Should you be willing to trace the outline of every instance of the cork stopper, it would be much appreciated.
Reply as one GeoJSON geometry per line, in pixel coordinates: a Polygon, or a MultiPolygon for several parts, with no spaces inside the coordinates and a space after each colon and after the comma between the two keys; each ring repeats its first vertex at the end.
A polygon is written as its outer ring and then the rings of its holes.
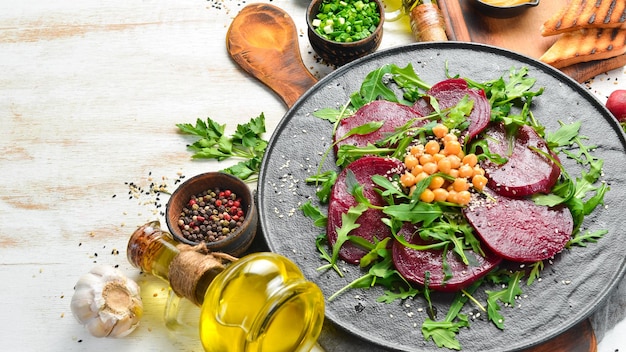
{"type": "Polygon", "coordinates": [[[229,263],[237,260],[237,258],[225,253],[217,252],[210,252],[207,248],[203,241],[200,245],[193,246],[182,244],[177,245],[177,249],[181,252],[172,259],[169,269],[169,280],[173,291],[178,295],[187,298],[196,305],[201,306],[203,301],[206,290],[213,279],[225,269],[225,265],[229,263]]]}

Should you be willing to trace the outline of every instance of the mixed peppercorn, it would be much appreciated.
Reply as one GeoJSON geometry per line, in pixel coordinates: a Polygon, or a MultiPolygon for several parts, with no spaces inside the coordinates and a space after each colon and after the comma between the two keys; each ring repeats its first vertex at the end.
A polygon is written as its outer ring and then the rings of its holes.
{"type": "Polygon", "coordinates": [[[178,224],[184,237],[188,240],[194,242],[212,242],[222,240],[242,226],[245,214],[241,206],[241,200],[235,193],[228,189],[224,190],[217,188],[212,190],[208,190],[196,195],[192,196],[185,207],[183,208],[179,217],[178,224]]]}

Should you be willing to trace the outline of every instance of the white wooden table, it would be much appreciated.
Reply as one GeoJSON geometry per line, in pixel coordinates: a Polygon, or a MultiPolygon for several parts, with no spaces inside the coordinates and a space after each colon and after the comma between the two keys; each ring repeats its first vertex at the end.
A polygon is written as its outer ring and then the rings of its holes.
{"type": "MultiPolygon", "coordinates": [[[[129,187],[129,182],[148,190],[151,183],[164,184],[173,191],[178,178],[227,167],[230,163],[191,160],[185,145],[192,140],[178,133],[175,124],[208,117],[227,124],[229,131],[263,112],[267,118],[267,139],[287,109],[273,92],[245,74],[230,60],[225,49],[225,37],[230,21],[247,2],[240,0],[118,0],[46,1],[0,1],[0,276],[3,288],[0,292],[0,348],[4,351],[201,351],[198,341],[188,336],[172,337],[163,325],[162,314],[168,287],[163,283],[140,273],[128,263],[125,253],[127,241],[135,227],[160,217],[166,200],[151,192],[138,194],[129,187]],[[98,263],[117,266],[141,284],[146,311],[141,326],[126,339],[96,339],[72,318],[69,305],[76,280],[98,263]]],[[[300,31],[300,46],[306,64],[317,77],[325,76],[332,69],[316,63],[304,31],[305,0],[273,0],[274,4],[291,13],[300,31]]],[[[626,88],[626,76],[621,68],[595,78],[589,89],[603,101],[612,89],[626,88]]],[[[626,349],[626,322],[608,333],[598,348],[603,352],[626,349]]],[[[387,23],[382,48],[411,43],[411,37],[399,24],[387,23]]]]}

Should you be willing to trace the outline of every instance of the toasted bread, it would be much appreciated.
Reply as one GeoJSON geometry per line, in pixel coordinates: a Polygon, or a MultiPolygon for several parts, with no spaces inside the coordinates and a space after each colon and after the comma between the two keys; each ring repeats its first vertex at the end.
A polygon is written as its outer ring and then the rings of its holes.
{"type": "Polygon", "coordinates": [[[567,4],[545,22],[541,27],[541,32],[542,36],[548,36],[578,30],[585,28],[613,28],[626,27],[626,1],[622,0],[570,0],[567,4]]]}
{"type": "Polygon", "coordinates": [[[617,28],[611,29],[592,29],[583,29],[562,34],[557,40],[538,60],[551,65],[556,68],[561,68],[578,63],[611,58],[626,53],[626,29],[617,28]]]}

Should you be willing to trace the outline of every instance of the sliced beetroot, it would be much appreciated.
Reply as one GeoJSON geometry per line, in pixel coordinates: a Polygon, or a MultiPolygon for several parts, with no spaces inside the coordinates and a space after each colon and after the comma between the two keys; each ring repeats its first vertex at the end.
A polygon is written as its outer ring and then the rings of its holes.
{"type": "MultiPolygon", "coordinates": [[[[387,134],[392,133],[398,128],[408,123],[411,119],[415,119],[423,116],[411,107],[406,105],[382,100],[378,100],[369,103],[358,109],[355,114],[340,121],[334,136],[335,146],[335,151],[342,145],[346,144],[360,147],[364,147],[370,144],[375,144],[385,138],[387,134]],[[382,127],[371,133],[363,135],[353,135],[343,139],[341,138],[353,129],[367,123],[376,121],[384,121],[382,127]]],[[[418,126],[426,123],[418,120],[414,126],[418,126]]]]}
{"type": "MultiPolygon", "coordinates": [[[[398,174],[404,171],[402,162],[396,159],[371,156],[365,156],[351,163],[339,174],[331,192],[328,209],[327,236],[330,244],[334,245],[337,239],[337,229],[341,228],[342,222],[342,214],[347,213],[349,208],[358,204],[347,188],[346,179],[349,170],[353,173],[358,183],[363,186],[363,193],[373,205],[384,205],[383,199],[375,190],[375,186],[371,179],[371,175],[387,175],[398,174]]],[[[369,241],[373,241],[374,237],[380,240],[391,235],[389,228],[380,221],[384,216],[381,210],[368,209],[356,221],[360,226],[350,232],[350,235],[362,237],[369,241]]],[[[339,257],[350,263],[356,264],[368,252],[348,241],[341,246],[339,257]]]]}
{"type": "MultiPolygon", "coordinates": [[[[470,124],[465,133],[469,141],[486,128],[490,121],[491,117],[491,106],[483,91],[477,89],[469,88],[467,83],[464,79],[456,78],[441,81],[432,86],[426,93],[427,96],[431,96],[437,99],[440,109],[447,109],[455,106],[466,96],[474,102],[473,108],[468,118],[470,124]]],[[[426,115],[434,111],[428,102],[429,98],[425,97],[419,100],[414,104],[413,108],[424,115],[426,115]]]]}
{"type": "Polygon", "coordinates": [[[506,163],[499,165],[488,160],[481,161],[481,167],[485,170],[489,187],[498,194],[510,197],[523,197],[537,193],[549,193],[560,176],[560,168],[554,161],[534,150],[534,148],[552,156],[553,160],[558,160],[557,156],[550,152],[544,139],[540,137],[532,127],[525,125],[519,128],[515,136],[508,135],[503,124],[491,124],[485,133],[489,152],[509,159],[506,163]]]}
{"type": "MultiPolygon", "coordinates": [[[[446,260],[452,276],[446,280],[443,265],[443,250],[418,250],[407,247],[395,240],[392,249],[393,262],[396,268],[407,280],[421,285],[425,284],[426,273],[429,272],[429,289],[448,292],[457,291],[466,287],[489,272],[502,262],[502,258],[496,255],[487,248],[484,249],[485,258],[470,250],[465,252],[471,265],[466,265],[457,254],[450,249],[446,252],[446,260]]],[[[421,239],[418,234],[413,235],[416,229],[414,225],[406,224],[398,234],[404,237],[410,244],[425,245],[430,243],[421,239]]]]}
{"type": "Polygon", "coordinates": [[[512,198],[498,195],[486,189],[486,193],[490,197],[480,197],[475,199],[463,211],[466,217],[486,246],[498,255],[506,259],[517,262],[534,262],[550,258],[562,251],[571,236],[573,229],[573,219],[568,207],[550,207],[538,205],[529,199],[512,198]]]}

